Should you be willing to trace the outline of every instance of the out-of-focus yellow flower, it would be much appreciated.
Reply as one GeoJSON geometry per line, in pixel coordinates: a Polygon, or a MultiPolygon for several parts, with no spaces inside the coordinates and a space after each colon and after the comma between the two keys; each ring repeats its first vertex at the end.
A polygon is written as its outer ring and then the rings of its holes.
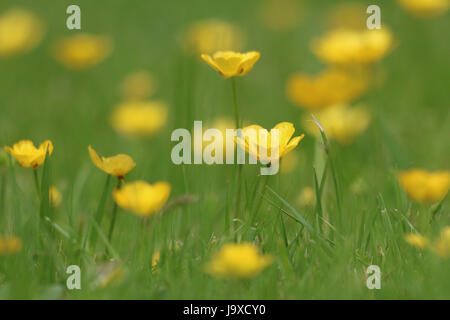
{"type": "Polygon", "coordinates": [[[115,189],[113,192],[113,197],[116,203],[122,208],[130,211],[139,216],[148,216],[157,212],[165,205],[170,195],[171,187],[169,183],[165,182],[157,182],[153,184],[149,184],[144,181],[136,181],[131,183],[126,183],[119,189],[115,189]]]}
{"type": "Polygon", "coordinates": [[[335,104],[348,103],[361,96],[368,89],[369,80],[365,71],[353,71],[338,69],[328,69],[314,76],[302,73],[297,73],[290,77],[287,83],[287,94],[292,102],[301,107],[311,109],[317,109],[330,106],[335,104]]]}
{"type": "Polygon", "coordinates": [[[167,121],[168,113],[168,108],[164,102],[154,100],[156,101],[131,101],[125,102],[116,107],[112,114],[111,121],[112,127],[118,132],[126,135],[137,136],[150,136],[163,128],[167,121]]]}
{"type": "Polygon", "coordinates": [[[294,124],[287,122],[281,122],[269,131],[266,129],[258,125],[251,125],[243,128],[242,131],[243,137],[236,137],[236,142],[248,153],[259,160],[268,161],[272,161],[282,157],[288,153],[296,147],[300,141],[304,138],[304,134],[293,138],[292,137],[295,131],[294,124]],[[276,139],[276,130],[278,130],[278,141],[273,142],[273,147],[279,151],[272,155],[272,140],[276,139]]]}
{"type": "Polygon", "coordinates": [[[399,172],[398,178],[401,185],[412,199],[419,202],[433,202],[441,200],[448,192],[450,184],[450,171],[444,171],[428,172],[422,169],[409,169],[411,170],[399,172]]]}
{"type": "Polygon", "coordinates": [[[420,249],[424,249],[428,244],[429,242],[427,238],[419,234],[411,233],[413,234],[408,234],[404,236],[405,241],[409,243],[411,245],[415,247],[420,249]]]}
{"type": "Polygon", "coordinates": [[[182,44],[185,50],[199,54],[205,53],[207,54],[211,54],[217,51],[238,51],[242,49],[244,41],[242,31],[236,26],[227,22],[215,19],[209,19],[197,22],[190,26],[182,38],[183,42],[182,44]]]}
{"type": "Polygon", "coordinates": [[[397,0],[400,5],[406,10],[418,17],[425,18],[436,16],[445,13],[448,9],[450,4],[450,0],[397,0]]]}
{"type": "Polygon", "coordinates": [[[22,243],[21,239],[18,238],[13,236],[0,236],[0,256],[3,255],[9,255],[14,254],[18,252],[22,249],[22,243]]]}
{"type": "Polygon", "coordinates": [[[35,147],[32,141],[28,140],[22,140],[17,143],[12,146],[14,147],[5,146],[4,149],[8,152],[18,161],[19,165],[26,168],[30,167],[34,169],[40,166],[44,163],[47,151],[51,156],[53,149],[53,145],[51,141],[47,140],[40,144],[39,148],[35,147]]]}
{"type": "Polygon", "coordinates": [[[264,26],[271,30],[278,31],[289,30],[295,28],[299,23],[304,9],[301,3],[295,0],[267,0],[263,2],[260,11],[260,18],[264,26]]]}
{"type": "Polygon", "coordinates": [[[11,9],[0,15],[0,57],[5,57],[30,51],[40,43],[44,34],[44,26],[40,19],[33,14],[33,13],[23,9],[11,9]]]}
{"type": "Polygon", "coordinates": [[[260,53],[255,51],[245,52],[247,53],[242,53],[231,51],[219,51],[214,53],[212,57],[207,54],[202,54],[201,57],[206,63],[219,73],[222,77],[227,78],[235,76],[242,76],[247,74],[253,67],[260,57],[260,53]]]}
{"type": "Polygon", "coordinates": [[[66,67],[73,70],[81,70],[91,68],[102,62],[106,58],[110,55],[112,48],[112,42],[108,37],[86,34],[78,34],[73,36],[62,38],[56,43],[53,49],[54,57],[66,67]]]}
{"type": "Polygon", "coordinates": [[[266,267],[271,264],[273,260],[271,256],[267,255],[263,255],[258,252],[258,248],[254,245],[250,243],[244,243],[238,244],[230,243],[224,245],[220,250],[205,267],[206,272],[214,275],[231,278],[247,278],[252,277],[258,274],[266,267]]]}
{"type": "Polygon", "coordinates": [[[364,6],[364,4],[353,2],[339,4],[332,9],[328,15],[328,20],[330,28],[334,29],[338,29],[342,28],[351,29],[362,30],[367,28],[366,23],[367,17],[366,10],[368,5],[364,6]]]}
{"type": "Polygon", "coordinates": [[[61,204],[62,200],[62,196],[60,192],[55,186],[51,186],[49,189],[49,200],[51,204],[55,207],[57,207],[61,204]]]}
{"type": "Polygon", "coordinates": [[[322,37],[313,41],[312,46],[313,53],[326,63],[342,65],[363,64],[368,64],[376,62],[385,56],[393,48],[393,34],[386,28],[381,29],[367,30],[337,29],[330,31],[322,37]]]}
{"type": "Polygon", "coordinates": [[[121,84],[121,92],[125,100],[137,100],[141,101],[151,96],[156,90],[157,85],[157,81],[153,75],[146,71],[142,70],[142,71],[133,72],[125,77],[121,84]]]}
{"type": "Polygon", "coordinates": [[[306,186],[308,187],[304,187],[300,192],[297,199],[297,203],[302,207],[312,207],[315,203],[315,191],[312,187],[306,186]]]}
{"type": "Polygon", "coordinates": [[[152,272],[153,274],[156,273],[160,258],[160,250],[158,250],[154,252],[152,256],[152,272]]]}
{"type": "MultiPolygon", "coordinates": [[[[337,140],[341,144],[347,145],[351,144],[358,135],[365,131],[369,124],[371,119],[369,112],[365,109],[361,107],[355,107],[351,108],[346,105],[336,105],[327,108],[319,112],[315,115],[325,132],[328,138],[337,140]]],[[[320,131],[316,124],[312,121],[304,119],[303,124],[306,130],[311,134],[320,137],[320,131]]]]}
{"type": "Polygon", "coordinates": [[[125,271],[121,263],[115,261],[111,261],[100,266],[99,268],[98,275],[96,280],[96,284],[98,287],[103,288],[110,284],[118,284],[123,281],[125,275],[125,271]]]}
{"type": "Polygon", "coordinates": [[[433,249],[440,257],[445,258],[449,258],[450,256],[450,226],[446,226],[441,232],[439,239],[435,242],[433,249]]]}
{"type": "Polygon", "coordinates": [[[132,158],[125,154],[120,154],[110,157],[100,157],[92,147],[88,146],[89,153],[92,161],[98,168],[107,173],[120,179],[123,179],[126,174],[133,169],[136,165],[132,158]]]}

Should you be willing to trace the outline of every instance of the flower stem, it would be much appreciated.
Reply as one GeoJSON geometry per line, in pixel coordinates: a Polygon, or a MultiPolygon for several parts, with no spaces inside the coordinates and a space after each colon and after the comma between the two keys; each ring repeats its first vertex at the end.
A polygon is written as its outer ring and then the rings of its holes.
{"type": "MultiPolygon", "coordinates": [[[[114,230],[117,213],[117,204],[114,200],[114,204],[112,214],[112,218],[108,235],[108,241],[111,242],[113,231],[114,230]]],[[[117,189],[120,189],[121,185],[122,179],[118,179],[117,185],[117,189]]]]}
{"type": "Polygon", "coordinates": [[[240,125],[239,111],[237,102],[236,85],[236,81],[234,77],[232,77],[231,80],[232,88],[233,100],[235,116],[235,123],[236,129],[238,129],[240,125]]]}
{"type": "MultiPolygon", "coordinates": [[[[237,188],[236,195],[235,214],[237,218],[240,214],[241,191],[242,181],[242,169],[243,165],[241,164],[237,164],[237,188]]],[[[234,77],[231,78],[232,90],[233,100],[235,116],[235,129],[239,129],[240,125],[239,110],[237,102],[236,85],[236,81],[234,77]]]]}
{"type": "Polygon", "coordinates": [[[37,169],[33,169],[33,173],[35,185],[36,189],[39,199],[41,198],[40,192],[40,188],[38,176],[37,169]]]}
{"type": "MultiPolygon", "coordinates": [[[[110,175],[107,175],[106,181],[97,210],[95,216],[95,222],[96,222],[98,226],[100,226],[103,218],[104,209],[108,194],[111,177],[110,175]]],[[[90,231],[91,235],[90,236],[90,245],[95,251],[95,247],[98,235],[98,231],[96,230],[91,226],[90,231]]]]}

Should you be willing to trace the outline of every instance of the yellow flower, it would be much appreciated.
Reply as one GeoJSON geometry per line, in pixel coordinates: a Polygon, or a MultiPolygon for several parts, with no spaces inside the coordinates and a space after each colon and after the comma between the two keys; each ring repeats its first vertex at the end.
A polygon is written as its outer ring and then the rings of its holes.
{"type": "Polygon", "coordinates": [[[16,54],[25,53],[36,47],[40,42],[44,33],[44,27],[40,19],[31,12],[21,9],[11,9],[0,16],[0,57],[7,57],[16,54]]]}
{"type": "Polygon", "coordinates": [[[398,3],[406,10],[419,17],[423,18],[432,17],[437,15],[442,14],[448,10],[450,2],[449,0],[398,0],[398,3]]]}
{"type": "Polygon", "coordinates": [[[8,152],[18,161],[19,165],[26,168],[30,167],[34,169],[40,166],[44,163],[47,150],[50,156],[53,150],[53,145],[51,141],[47,140],[40,144],[39,148],[35,147],[32,141],[28,140],[22,140],[17,143],[12,146],[14,147],[5,146],[4,149],[8,152]]]}
{"type": "Polygon", "coordinates": [[[253,51],[242,53],[231,51],[218,51],[213,54],[212,58],[209,54],[202,54],[201,57],[206,63],[219,73],[222,77],[227,78],[235,76],[241,76],[245,75],[252,69],[254,64],[259,60],[260,54],[259,52],[253,51]]]}
{"type": "MultiPolygon", "coordinates": [[[[366,109],[359,107],[350,108],[345,105],[337,105],[326,108],[315,115],[325,132],[328,138],[337,140],[340,143],[346,145],[351,144],[358,135],[365,131],[369,124],[371,119],[370,115],[366,109]]],[[[303,123],[305,128],[309,133],[320,137],[320,131],[316,124],[310,120],[305,120],[303,123]]]]}
{"type": "Polygon", "coordinates": [[[114,129],[118,132],[126,135],[137,136],[150,136],[163,128],[167,121],[168,113],[168,109],[165,103],[161,101],[129,101],[121,104],[116,108],[111,117],[111,123],[114,129]]]}
{"type": "Polygon", "coordinates": [[[205,267],[206,272],[214,275],[232,278],[248,278],[256,275],[266,267],[272,263],[273,259],[268,255],[259,254],[257,247],[250,243],[246,243],[236,244],[230,243],[224,245],[220,250],[205,267]]]}
{"type": "Polygon", "coordinates": [[[242,33],[240,29],[234,25],[227,22],[215,19],[209,19],[194,23],[193,25],[189,27],[187,31],[183,36],[183,46],[185,50],[199,54],[204,53],[211,54],[217,51],[241,50],[244,42],[242,33]]]}
{"type": "Polygon", "coordinates": [[[125,154],[120,154],[110,157],[104,157],[100,158],[96,151],[89,146],[88,147],[89,153],[92,161],[97,167],[108,174],[112,175],[122,180],[126,174],[133,169],[136,165],[132,158],[125,154]]]}
{"type": "Polygon", "coordinates": [[[302,189],[297,199],[297,203],[302,207],[312,207],[315,203],[316,199],[315,198],[315,190],[311,187],[307,186],[302,189]]]}
{"type": "Polygon", "coordinates": [[[54,47],[54,57],[65,66],[70,69],[79,70],[90,68],[95,66],[101,62],[107,57],[108,57],[112,49],[112,45],[110,39],[106,37],[86,34],[78,34],[73,36],[67,37],[59,40],[54,47]]]}
{"type": "Polygon", "coordinates": [[[297,73],[290,77],[287,83],[287,94],[291,101],[301,107],[312,109],[317,109],[340,103],[348,103],[361,96],[367,90],[369,81],[366,73],[359,71],[353,71],[337,69],[328,69],[314,76],[302,73],[297,73]]]}
{"type": "Polygon", "coordinates": [[[428,172],[422,169],[411,169],[407,171],[403,171],[398,174],[398,178],[400,183],[410,197],[414,200],[420,202],[433,202],[441,200],[448,192],[450,184],[450,171],[444,171],[428,172]]]}
{"type": "Polygon", "coordinates": [[[269,29],[276,31],[288,30],[293,29],[299,24],[302,14],[304,10],[303,6],[296,0],[267,0],[263,2],[260,11],[260,18],[263,24],[269,29]]]}
{"type": "Polygon", "coordinates": [[[353,64],[368,64],[376,62],[385,56],[393,48],[393,37],[391,32],[385,28],[380,29],[368,30],[337,29],[329,32],[321,38],[315,40],[312,44],[312,50],[322,61],[332,64],[346,65],[353,64]]]}
{"type": "Polygon", "coordinates": [[[160,256],[160,250],[158,250],[154,252],[152,256],[152,272],[153,274],[156,273],[158,264],[159,264],[160,256]]]}
{"type": "Polygon", "coordinates": [[[281,122],[271,129],[270,132],[258,125],[252,125],[242,128],[243,136],[236,138],[237,143],[246,150],[247,153],[259,160],[268,161],[272,161],[282,157],[288,153],[296,147],[300,141],[304,138],[304,134],[291,139],[295,131],[294,124],[287,122],[281,122]],[[278,130],[278,141],[274,141],[272,146],[272,140],[276,139],[276,130],[278,130]],[[273,151],[272,147],[279,151],[273,155],[272,151],[273,151]]]}
{"type": "Polygon", "coordinates": [[[442,230],[439,238],[434,245],[434,250],[440,257],[445,258],[449,258],[450,256],[450,226],[447,226],[442,230]]]}
{"type": "Polygon", "coordinates": [[[22,248],[22,242],[19,238],[12,236],[0,236],[0,256],[3,255],[10,255],[19,252],[22,248]]]}
{"type": "Polygon", "coordinates": [[[411,233],[413,234],[408,234],[404,236],[405,241],[409,243],[411,245],[415,247],[420,249],[424,249],[428,244],[429,242],[427,238],[419,234],[411,233]]]}
{"type": "Polygon", "coordinates": [[[62,200],[62,196],[60,192],[55,186],[51,186],[49,189],[49,200],[51,204],[55,207],[57,207],[61,204],[62,200]]]}
{"type": "Polygon", "coordinates": [[[153,184],[149,184],[144,181],[136,181],[131,183],[126,183],[119,189],[115,189],[113,192],[113,197],[116,203],[122,208],[130,211],[139,216],[148,216],[157,212],[165,205],[170,195],[171,187],[169,183],[165,182],[157,182],[153,184]]]}
{"type": "Polygon", "coordinates": [[[133,72],[125,77],[121,85],[121,92],[123,96],[126,100],[142,100],[147,98],[153,94],[156,90],[157,82],[153,75],[146,71],[142,70],[142,71],[133,72]]]}

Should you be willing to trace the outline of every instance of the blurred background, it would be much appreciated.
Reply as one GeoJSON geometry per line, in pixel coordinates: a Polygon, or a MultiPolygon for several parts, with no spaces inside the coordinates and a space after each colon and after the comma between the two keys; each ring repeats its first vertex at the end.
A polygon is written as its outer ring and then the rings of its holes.
{"type": "MultiPolygon", "coordinates": [[[[74,190],[80,202],[78,213],[82,216],[96,206],[104,178],[91,163],[87,149],[90,144],[103,156],[125,153],[132,156],[138,166],[126,178],[170,181],[175,195],[187,192],[183,173],[189,182],[188,190],[201,197],[186,225],[207,223],[198,221],[202,210],[218,211],[213,215],[218,217],[227,205],[222,201],[227,188],[223,181],[233,181],[233,166],[189,166],[185,172],[170,162],[170,151],[174,144],[170,140],[170,133],[178,127],[191,128],[195,119],[212,125],[219,120],[234,118],[230,81],[224,80],[199,58],[201,48],[196,39],[200,30],[216,27],[227,37],[229,32],[235,34],[232,45],[243,52],[253,50],[261,52],[261,57],[249,75],[237,78],[237,94],[242,118],[245,124],[259,124],[269,129],[282,120],[292,122],[296,128],[296,135],[306,132],[307,136],[293,152],[293,159],[283,173],[284,195],[293,202],[302,188],[313,185],[312,167],[317,164],[315,156],[316,140],[307,130],[305,123],[315,111],[290,99],[287,86],[292,74],[299,73],[316,75],[328,68],[327,64],[316,56],[311,49],[312,43],[332,29],[342,27],[365,28],[366,8],[375,1],[305,0],[245,0],[210,1],[206,0],[138,1],[99,0],[95,1],[3,0],[0,4],[0,19],[12,9],[20,8],[34,15],[31,30],[36,31],[22,48],[0,54],[0,146],[11,145],[21,139],[31,139],[36,145],[49,138],[55,146],[52,164],[54,183],[66,194],[74,190]],[[144,101],[160,101],[166,109],[168,118],[148,134],[135,136],[124,134],[115,128],[112,119],[114,113],[134,88],[144,101]],[[62,40],[80,33],[102,37],[99,44],[84,44],[83,52],[93,51],[94,59],[86,66],[71,65],[70,58],[65,58],[62,40]],[[81,30],[67,30],[67,6],[77,4],[81,9],[81,30]]],[[[449,12],[439,12],[427,18],[401,4],[405,1],[376,1],[380,7],[382,28],[389,28],[393,38],[391,49],[371,65],[369,87],[347,104],[362,106],[370,115],[370,123],[348,143],[333,142],[339,173],[345,196],[367,192],[360,202],[373,201],[379,191],[388,194],[387,203],[395,201],[394,170],[421,167],[431,170],[447,169],[450,157],[450,90],[450,43],[447,35],[450,25],[449,12]]],[[[247,167],[244,174],[250,179],[257,179],[257,168],[247,167]]],[[[28,179],[29,172],[18,170],[19,184],[23,189],[29,188],[19,178],[28,179]]]]}

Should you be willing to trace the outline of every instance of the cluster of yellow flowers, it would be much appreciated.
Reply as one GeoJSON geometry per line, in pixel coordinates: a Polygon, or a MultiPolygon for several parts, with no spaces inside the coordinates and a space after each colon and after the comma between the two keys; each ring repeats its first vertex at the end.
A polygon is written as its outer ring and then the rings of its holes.
{"type": "MultiPolygon", "coordinates": [[[[155,213],[161,209],[166,203],[169,197],[171,189],[170,184],[166,182],[157,182],[153,185],[143,181],[134,181],[136,182],[125,183],[119,188],[113,190],[113,197],[116,203],[121,207],[132,212],[137,215],[145,217],[155,213]]],[[[99,157],[95,150],[89,145],[88,150],[93,163],[101,170],[110,175],[114,176],[120,180],[124,179],[126,174],[130,172],[136,165],[132,158],[124,153],[109,157],[99,157]]]]}
{"type": "MultiPolygon", "coordinates": [[[[26,53],[37,47],[43,38],[45,33],[45,26],[41,19],[31,12],[27,10],[19,8],[15,8],[5,11],[0,17],[0,58],[26,53]]],[[[81,33],[76,34],[76,35],[62,38],[56,41],[53,45],[52,53],[55,59],[68,68],[74,70],[84,70],[95,66],[101,62],[110,55],[112,48],[112,41],[107,37],[81,33]]]]}
{"type": "MultiPolygon", "coordinates": [[[[296,73],[288,79],[286,87],[287,96],[295,105],[313,112],[329,138],[334,139],[343,144],[349,144],[368,127],[371,119],[369,112],[362,106],[355,108],[348,106],[354,101],[360,98],[369,88],[372,71],[371,65],[385,56],[393,47],[393,36],[389,29],[385,27],[381,29],[367,30],[359,7],[347,6],[336,11],[330,19],[332,28],[320,38],[314,39],[311,45],[312,52],[329,67],[316,75],[311,75],[304,73],[296,73]],[[342,16],[350,17],[343,22],[342,16]]],[[[307,131],[312,135],[320,136],[319,130],[310,124],[310,115],[303,122],[307,131]]]]}
{"type": "Polygon", "coordinates": [[[443,258],[450,258],[450,226],[446,226],[441,232],[439,238],[432,242],[427,238],[419,234],[415,233],[405,235],[405,241],[417,248],[422,249],[429,248],[438,255],[443,258]]]}

